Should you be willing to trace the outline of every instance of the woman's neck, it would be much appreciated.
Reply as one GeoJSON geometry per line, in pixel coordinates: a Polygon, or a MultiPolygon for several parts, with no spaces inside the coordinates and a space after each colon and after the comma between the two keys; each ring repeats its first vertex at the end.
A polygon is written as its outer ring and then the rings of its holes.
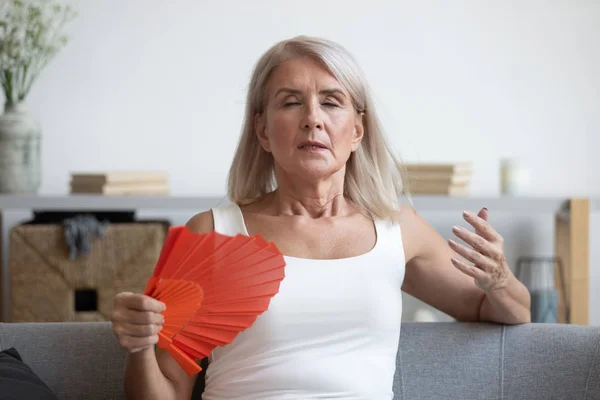
{"type": "Polygon", "coordinates": [[[344,196],[344,172],[335,174],[328,179],[315,182],[299,177],[290,178],[282,176],[278,177],[278,189],[269,195],[265,199],[271,212],[277,215],[290,215],[305,216],[311,218],[342,216],[350,214],[352,208],[350,204],[344,196]]]}
{"type": "Polygon", "coordinates": [[[288,192],[280,188],[271,194],[269,203],[273,212],[279,215],[294,215],[312,218],[329,217],[346,215],[349,205],[341,192],[337,193],[333,192],[312,195],[307,193],[303,194],[296,191],[292,192],[288,192]]]}

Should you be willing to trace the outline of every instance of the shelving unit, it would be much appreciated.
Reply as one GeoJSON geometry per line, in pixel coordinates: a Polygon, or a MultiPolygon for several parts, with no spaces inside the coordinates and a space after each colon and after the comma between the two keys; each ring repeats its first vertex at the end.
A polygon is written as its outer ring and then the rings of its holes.
{"type": "Polygon", "coordinates": [[[563,212],[556,215],[555,226],[555,253],[563,262],[565,285],[565,293],[563,293],[558,276],[558,271],[555,272],[555,283],[560,295],[559,312],[559,322],[585,325],[589,325],[589,286],[590,212],[590,199],[571,199],[566,206],[567,212],[563,212]],[[570,307],[570,315],[567,320],[566,307],[567,303],[570,307]]]}
{"type": "MultiPolygon", "coordinates": [[[[600,200],[576,199],[557,197],[461,197],[436,196],[413,196],[412,204],[420,212],[461,212],[465,210],[477,211],[483,206],[497,213],[510,213],[547,214],[554,217],[556,226],[555,241],[556,253],[565,259],[567,266],[566,282],[571,308],[571,320],[561,322],[588,324],[589,296],[580,294],[586,293],[589,286],[589,217],[590,209],[600,210],[600,200]]],[[[107,196],[83,195],[44,196],[28,195],[0,195],[0,317],[0,322],[7,309],[8,298],[7,294],[8,278],[5,253],[3,256],[2,233],[10,228],[3,224],[3,214],[8,212],[55,211],[137,211],[152,210],[159,213],[173,211],[181,211],[200,212],[228,202],[225,197],[177,196],[107,196]]]]}
{"type": "MultiPolygon", "coordinates": [[[[167,196],[109,196],[87,195],[43,196],[18,195],[14,196],[0,195],[0,210],[17,209],[70,210],[99,210],[166,209],[183,209],[204,210],[227,201],[225,197],[167,196]]],[[[540,213],[553,213],[568,204],[569,198],[550,197],[466,197],[429,196],[413,196],[412,199],[415,207],[420,211],[449,211],[469,209],[477,209],[483,206],[502,212],[525,211],[540,213]]]]}

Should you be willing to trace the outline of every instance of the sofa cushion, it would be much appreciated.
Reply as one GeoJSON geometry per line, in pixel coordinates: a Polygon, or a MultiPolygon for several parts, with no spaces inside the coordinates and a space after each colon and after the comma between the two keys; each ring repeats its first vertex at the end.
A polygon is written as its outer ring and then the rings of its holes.
{"type": "Polygon", "coordinates": [[[20,355],[16,349],[13,347],[0,352],[0,387],[1,399],[6,400],[35,399],[42,400],[58,400],[57,396],[48,387],[33,371],[28,365],[24,363],[20,355]]]}

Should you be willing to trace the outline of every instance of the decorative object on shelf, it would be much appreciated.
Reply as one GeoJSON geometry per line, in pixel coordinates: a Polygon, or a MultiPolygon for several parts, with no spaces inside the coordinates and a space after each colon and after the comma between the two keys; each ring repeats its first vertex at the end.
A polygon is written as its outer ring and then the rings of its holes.
{"type": "Polygon", "coordinates": [[[517,159],[506,158],[501,160],[500,165],[500,182],[501,186],[500,191],[502,195],[509,196],[519,196],[526,195],[531,179],[531,171],[517,159]]]}
{"type": "Polygon", "coordinates": [[[472,173],[472,165],[467,161],[462,163],[412,163],[404,164],[404,168],[406,172],[406,185],[410,193],[417,195],[435,195],[458,196],[467,196],[469,193],[469,189],[472,173]]]}
{"type": "Polygon", "coordinates": [[[97,194],[109,196],[110,195],[169,195],[169,177],[167,172],[153,171],[108,171],[106,172],[77,172],[71,174],[70,189],[70,194],[97,194]]]}
{"type": "Polygon", "coordinates": [[[25,102],[32,86],[42,71],[69,39],[61,33],[63,26],[75,16],[71,6],[45,0],[9,0],[0,4],[0,81],[5,99],[4,112],[0,117],[0,193],[37,193],[41,183],[41,128],[39,122],[31,115],[25,102]]]}
{"type": "MultiPolygon", "coordinates": [[[[558,323],[559,301],[560,294],[554,278],[556,268],[558,268],[560,291],[564,297],[565,291],[565,284],[563,264],[559,257],[521,257],[517,260],[515,276],[529,289],[531,296],[531,321],[539,323],[558,323]]],[[[569,307],[567,303],[565,308],[566,320],[569,321],[569,307]]]]}

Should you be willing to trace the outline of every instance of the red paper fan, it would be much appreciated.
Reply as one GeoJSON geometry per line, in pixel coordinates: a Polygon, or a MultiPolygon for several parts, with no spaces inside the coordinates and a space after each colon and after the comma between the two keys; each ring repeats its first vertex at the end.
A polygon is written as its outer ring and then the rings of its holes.
{"type": "Polygon", "coordinates": [[[283,256],[273,243],[266,242],[260,235],[250,237],[245,235],[227,236],[214,232],[203,234],[194,233],[182,225],[170,228],[153,275],[148,279],[145,294],[164,302],[167,307],[164,313],[165,321],[159,336],[158,346],[167,350],[190,376],[202,370],[195,360],[209,355],[215,347],[231,343],[238,333],[250,327],[259,315],[266,311],[272,298],[279,290],[280,283],[284,277],[285,262],[283,256]]]}

